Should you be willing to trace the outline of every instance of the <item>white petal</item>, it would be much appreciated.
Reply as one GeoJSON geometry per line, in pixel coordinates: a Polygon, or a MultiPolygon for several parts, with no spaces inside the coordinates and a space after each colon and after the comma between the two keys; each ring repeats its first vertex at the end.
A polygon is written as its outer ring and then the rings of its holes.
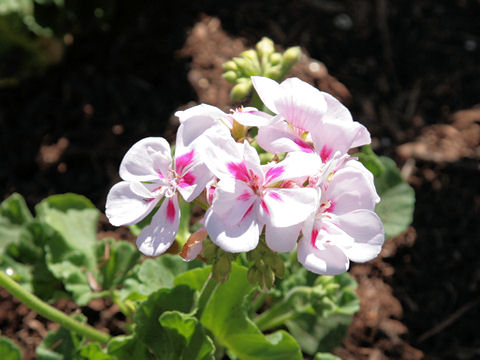
{"type": "Polygon", "coordinates": [[[287,227],[275,227],[270,224],[266,224],[265,237],[268,247],[274,251],[279,252],[288,252],[292,251],[295,247],[302,227],[302,223],[301,223],[287,227]]]}
{"type": "Polygon", "coordinates": [[[349,267],[349,260],[342,250],[335,246],[328,246],[321,250],[317,249],[313,247],[307,236],[303,236],[299,242],[297,252],[298,261],[308,270],[314,273],[322,275],[336,275],[347,271],[349,267]]]}
{"type": "Polygon", "coordinates": [[[275,104],[278,98],[282,97],[283,92],[280,88],[279,84],[273,80],[269,78],[258,76],[252,76],[251,79],[254,87],[257,93],[264,104],[268,109],[274,113],[279,114],[275,104]]]}
{"type": "Polygon", "coordinates": [[[215,119],[227,116],[223,111],[214,106],[206,104],[200,104],[185,110],[175,112],[175,116],[179,118],[180,123],[182,123],[189,119],[189,118],[201,116],[208,117],[215,119]]]}
{"type": "Polygon", "coordinates": [[[325,121],[330,121],[334,123],[337,122],[346,122],[350,123],[354,121],[353,120],[350,112],[340,101],[330,94],[325,92],[321,92],[325,99],[327,104],[327,109],[322,119],[325,121]]]}
{"type": "Polygon", "coordinates": [[[375,188],[370,182],[368,177],[359,170],[352,167],[344,167],[338,171],[332,176],[331,181],[328,185],[327,189],[324,194],[324,198],[329,201],[331,201],[331,207],[330,211],[336,214],[342,214],[359,209],[365,209],[373,211],[375,208],[378,198],[375,188]]]}
{"type": "MultiPolygon", "coordinates": [[[[141,220],[151,212],[160,199],[151,199],[137,195],[131,188],[132,183],[127,181],[123,181],[114,185],[109,192],[107,196],[105,213],[111,224],[115,226],[128,225],[135,224],[141,220]]],[[[148,195],[148,190],[144,192],[148,195]]]]}
{"type": "Polygon", "coordinates": [[[196,165],[191,168],[184,174],[182,174],[182,177],[179,183],[179,187],[177,189],[185,200],[188,202],[192,201],[200,195],[200,194],[205,188],[208,182],[212,180],[213,175],[206,166],[205,164],[201,163],[196,165]]]}
{"type": "Polygon", "coordinates": [[[213,242],[225,251],[234,253],[251,251],[257,246],[259,239],[260,231],[263,225],[258,223],[252,214],[246,217],[237,225],[230,225],[225,223],[222,218],[209,209],[205,215],[205,225],[210,237],[213,242]]]}
{"type": "Polygon", "coordinates": [[[205,140],[200,145],[201,156],[202,160],[214,175],[221,179],[224,178],[232,178],[232,174],[229,170],[228,163],[239,163],[243,162],[243,144],[236,143],[231,136],[225,137],[220,134],[209,133],[205,140]]]}
{"type": "Polygon", "coordinates": [[[266,182],[271,178],[271,182],[283,181],[284,180],[294,179],[317,175],[322,166],[322,162],[318,155],[314,153],[306,153],[297,151],[288,154],[284,160],[271,167],[266,173],[266,182]],[[273,175],[279,174],[277,177],[269,176],[269,172],[273,175]],[[282,170],[280,174],[280,169],[282,170]]]}
{"type": "Polygon", "coordinates": [[[352,261],[359,262],[363,262],[368,261],[374,258],[380,253],[384,240],[384,231],[382,223],[378,216],[374,212],[366,210],[357,210],[337,217],[337,223],[340,228],[355,239],[355,243],[350,247],[344,249],[345,253],[352,261]]]}
{"type": "Polygon", "coordinates": [[[309,153],[313,153],[313,147],[307,142],[302,139],[299,135],[292,131],[292,130],[285,121],[274,123],[273,125],[260,128],[256,140],[261,147],[269,152],[276,154],[286,152],[300,151],[309,153]]]}
{"type": "Polygon", "coordinates": [[[246,126],[250,126],[261,127],[269,125],[277,121],[277,119],[273,116],[264,112],[260,111],[255,108],[251,107],[247,107],[245,108],[241,108],[234,111],[232,115],[233,119],[242,125],[246,126]]]}
{"type": "Polygon", "coordinates": [[[319,153],[324,161],[329,160],[336,151],[340,151],[343,155],[351,148],[355,146],[363,145],[370,142],[370,136],[364,126],[357,122],[319,122],[315,128],[313,128],[311,133],[316,152],[319,153]],[[365,131],[368,133],[368,139],[364,137],[365,131]],[[359,143],[358,139],[362,140],[359,143]]]}
{"type": "Polygon", "coordinates": [[[181,215],[177,197],[173,196],[165,199],[157,212],[153,217],[150,225],[144,228],[138,237],[136,243],[139,250],[146,256],[156,256],[162,254],[170,247],[174,240],[178,231],[181,215]]]}
{"type": "Polygon", "coordinates": [[[300,223],[307,219],[317,207],[318,203],[318,190],[311,188],[289,188],[285,189],[279,188],[273,188],[268,190],[263,198],[269,211],[270,221],[273,226],[286,227],[300,223]]]}
{"type": "Polygon", "coordinates": [[[327,109],[327,104],[323,93],[311,85],[297,78],[288,78],[281,83],[280,87],[283,91],[282,97],[275,100],[275,105],[279,113],[290,123],[295,127],[308,131],[310,131],[322,118],[327,109]]]}
{"type": "Polygon", "coordinates": [[[169,167],[171,160],[170,146],[164,138],[158,137],[149,137],[139,141],[132,146],[125,155],[120,166],[120,176],[123,180],[140,181],[149,181],[158,179],[160,173],[165,172],[169,167]]]}
{"type": "Polygon", "coordinates": [[[247,212],[254,212],[257,210],[252,208],[258,196],[254,194],[252,190],[244,183],[240,181],[235,181],[235,188],[232,192],[230,189],[224,187],[224,182],[219,182],[217,189],[215,191],[215,197],[212,206],[212,210],[221,217],[226,224],[235,225],[239,223],[243,219],[247,212]]]}

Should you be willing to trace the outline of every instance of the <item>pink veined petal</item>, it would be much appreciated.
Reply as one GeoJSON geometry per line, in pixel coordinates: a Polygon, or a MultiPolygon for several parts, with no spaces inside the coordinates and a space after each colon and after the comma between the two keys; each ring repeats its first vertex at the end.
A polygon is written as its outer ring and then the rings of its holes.
{"type": "Polygon", "coordinates": [[[234,253],[251,251],[257,246],[259,239],[260,231],[263,227],[263,224],[259,224],[255,219],[253,213],[249,215],[236,225],[231,225],[224,222],[222,218],[209,209],[205,215],[205,226],[212,241],[225,251],[234,253]]]}
{"type": "Polygon", "coordinates": [[[312,246],[311,242],[307,236],[303,236],[298,243],[297,254],[298,261],[308,270],[314,273],[322,275],[336,275],[347,271],[349,267],[349,260],[341,249],[335,246],[328,246],[321,250],[317,249],[312,246]]]}
{"type": "Polygon", "coordinates": [[[138,237],[136,243],[139,250],[146,256],[156,256],[165,252],[172,244],[178,231],[181,215],[177,197],[173,195],[173,197],[165,199],[157,212],[153,217],[150,225],[144,228],[138,237]]]}
{"type": "Polygon", "coordinates": [[[351,167],[344,167],[337,171],[332,177],[327,189],[324,194],[325,200],[330,201],[334,204],[334,208],[328,210],[337,214],[342,214],[359,209],[374,210],[377,202],[378,196],[374,187],[372,187],[367,176],[364,175],[361,171],[351,167]]]}
{"type": "Polygon", "coordinates": [[[225,223],[231,225],[235,225],[242,221],[246,214],[251,212],[253,210],[250,209],[255,202],[257,197],[250,188],[249,186],[239,181],[235,182],[234,189],[228,188],[224,186],[225,183],[221,181],[218,185],[213,203],[211,209],[222,218],[225,223]]]}
{"type": "Polygon", "coordinates": [[[279,113],[291,124],[295,127],[306,131],[310,131],[314,127],[316,123],[320,121],[327,110],[327,103],[323,94],[317,89],[311,85],[297,78],[288,78],[281,83],[279,87],[283,90],[283,95],[275,100],[275,105],[279,113]]]}
{"type": "Polygon", "coordinates": [[[258,143],[263,149],[276,154],[286,152],[300,151],[309,153],[313,152],[312,146],[300,138],[300,135],[296,134],[284,121],[273,125],[260,128],[256,139],[258,143]]]}
{"type": "Polygon", "coordinates": [[[195,151],[194,149],[191,150],[179,156],[176,156],[175,161],[175,170],[177,174],[180,174],[184,173],[185,168],[186,168],[192,165],[194,161],[195,151]]]}
{"type": "Polygon", "coordinates": [[[170,146],[166,140],[160,137],[148,137],[137,142],[128,150],[123,159],[120,166],[120,176],[123,180],[136,181],[149,181],[158,179],[159,166],[155,162],[155,155],[159,155],[166,159],[171,159],[170,150],[170,146]]]}
{"type": "Polygon", "coordinates": [[[243,151],[244,145],[235,142],[231,136],[226,137],[218,134],[209,133],[200,145],[201,159],[215,176],[221,179],[227,177],[231,178],[232,174],[228,166],[229,163],[233,163],[237,164],[244,161],[243,151]]]}
{"type": "Polygon", "coordinates": [[[268,189],[264,197],[264,200],[269,210],[270,219],[266,219],[274,226],[281,227],[286,227],[300,223],[306,220],[316,208],[318,205],[318,193],[316,189],[310,188],[292,188],[288,189],[276,188],[268,189]]]}
{"type": "Polygon", "coordinates": [[[264,174],[261,165],[259,156],[255,148],[249,144],[249,142],[245,140],[243,144],[243,158],[245,159],[245,163],[248,169],[251,177],[256,176],[259,182],[263,183],[264,179],[264,174]]]}
{"type": "Polygon", "coordinates": [[[384,240],[384,231],[382,223],[378,216],[373,211],[365,210],[356,210],[349,213],[338,216],[337,221],[339,227],[349,235],[353,237],[355,241],[353,245],[344,249],[345,254],[353,261],[358,262],[365,262],[373,259],[380,253],[384,240]]]}
{"type": "Polygon", "coordinates": [[[265,237],[266,241],[268,247],[274,251],[279,252],[288,252],[292,251],[295,247],[302,227],[302,223],[301,223],[287,227],[276,227],[266,223],[265,237]]]}
{"type": "Polygon", "coordinates": [[[280,175],[271,182],[282,181],[292,179],[302,178],[316,175],[320,171],[322,164],[321,160],[317,154],[313,153],[306,153],[297,151],[288,154],[285,159],[278,163],[276,166],[282,166],[284,170],[280,175]]]}
{"type": "Polygon", "coordinates": [[[109,192],[107,196],[105,213],[111,224],[115,226],[128,225],[134,224],[140,221],[150,213],[158,202],[160,198],[147,198],[138,195],[132,191],[130,182],[126,181],[122,181],[114,185],[109,192]]]}
{"type": "Polygon", "coordinates": [[[190,167],[186,173],[180,175],[180,179],[178,183],[178,187],[177,189],[185,200],[185,201],[189,202],[193,200],[198,197],[205,188],[208,182],[212,180],[213,174],[209,170],[206,165],[200,162],[196,162],[193,166],[190,167]]]}

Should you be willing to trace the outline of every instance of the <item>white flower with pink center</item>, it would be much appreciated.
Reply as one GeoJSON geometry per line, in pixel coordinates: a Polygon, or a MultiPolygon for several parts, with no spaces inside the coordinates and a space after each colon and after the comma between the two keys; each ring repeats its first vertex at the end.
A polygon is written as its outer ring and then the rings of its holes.
{"type": "Polygon", "coordinates": [[[384,232],[382,222],[374,212],[375,206],[380,201],[374,186],[372,174],[357,161],[350,158],[342,167],[331,172],[327,178],[320,184],[321,192],[321,199],[318,207],[311,217],[305,221],[302,231],[303,235],[298,244],[298,259],[308,270],[318,274],[331,275],[342,273],[348,270],[350,261],[361,262],[368,261],[376,257],[381,250],[384,240],[384,232]]]}
{"type": "Polygon", "coordinates": [[[205,148],[205,162],[209,168],[219,179],[215,192],[212,205],[205,215],[205,225],[211,239],[224,250],[230,252],[250,251],[256,247],[264,226],[267,245],[275,251],[291,251],[295,247],[303,222],[316,208],[318,200],[318,193],[316,189],[299,187],[289,180],[308,176],[312,173],[311,158],[303,153],[292,154],[281,162],[261,165],[257,151],[246,142],[239,144],[228,138],[214,137],[210,145],[205,148]]]}
{"type": "Polygon", "coordinates": [[[174,240],[178,230],[181,216],[178,199],[178,192],[188,203],[196,198],[204,189],[213,176],[200,160],[195,149],[183,146],[182,140],[177,140],[175,152],[175,161],[172,161],[171,150],[167,141],[159,137],[150,137],[141,140],[134,144],[125,155],[120,166],[120,176],[123,180],[113,186],[107,197],[106,206],[106,215],[111,223],[116,226],[135,224],[143,219],[163,200],[157,212],[153,217],[150,225],[145,227],[137,239],[137,246],[142,253],[149,256],[156,256],[167,250],[174,240]]]}
{"type": "Polygon", "coordinates": [[[257,139],[258,144],[267,151],[274,153],[300,151],[309,153],[314,152],[318,153],[324,162],[328,161],[339,150],[343,155],[351,148],[367,144],[371,142],[369,133],[365,127],[352,119],[350,112],[335,98],[328,93],[322,92],[297,78],[289,78],[279,84],[273,80],[263,77],[252,77],[252,82],[255,89],[267,108],[277,115],[272,123],[259,128],[257,139]]]}

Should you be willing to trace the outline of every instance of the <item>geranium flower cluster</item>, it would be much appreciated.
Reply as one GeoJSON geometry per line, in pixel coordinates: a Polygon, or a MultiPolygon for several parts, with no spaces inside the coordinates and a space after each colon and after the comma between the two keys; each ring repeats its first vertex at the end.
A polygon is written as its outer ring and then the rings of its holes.
{"type": "Polygon", "coordinates": [[[201,250],[201,241],[208,235],[215,244],[225,251],[234,253],[251,251],[257,247],[260,237],[264,234],[267,247],[276,252],[291,252],[297,247],[298,259],[308,270],[318,274],[336,274],[348,271],[349,261],[362,262],[370,260],[378,255],[384,241],[384,229],[373,209],[380,200],[376,192],[372,174],[355,158],[348,154],[349,149],[370,143],[370,135],[365,127],[352,119],[350,112],[337,99],[296,78],[289,78],[280,84],[265,77],[252,77],[252,83],[260,98],[273,115],[249,107],[238,109],[227,114],[215,107],[203,104],[176,113],[180,120],[173,159],[170,147],[165,139],[152,137],[140,140],[127,152],[120,166],[121,182],[113,186],[107,197],[106,214],[113,225],[129,225],[141,221],[160,203],[159,209],[137,239],[137,246],[144,255],[155,256],[167,250],[175,239],[181,216],[178,195],[188,203],[199,197],[209,205],[203,220],[203,227],[193,236],[195,245],[182,254],[189,259],[194,258],[201,250]],[[254,140],[245,137],[250,126],[258,128],[258,134],[254,140]],[[268,152],[273,160],[265,164],[261,163],[259,153],[268,152]]]}

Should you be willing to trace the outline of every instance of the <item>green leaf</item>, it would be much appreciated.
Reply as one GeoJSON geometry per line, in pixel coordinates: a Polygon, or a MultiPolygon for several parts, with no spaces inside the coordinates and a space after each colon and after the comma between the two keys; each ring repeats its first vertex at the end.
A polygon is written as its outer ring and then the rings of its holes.
{"type": "Polygon", "coordinates": [[[23,358],[20,349],[13,341],[8,338],[1,336],[0,339],[0,353],[2,356],[2,360],[22,360],[23,358]]]}
{"type": "Polygon", "coordinates": [[[115,357],[105,353],[99,344],[91,342],[81,348],[78,360],[113,360],[117,359],[115,357]]]}
{"type": "Polygon", "coordinates": [[[177,275],[185,272],[190,269],[203,266],[202,262],[196,260],[189,262],[183,260],[177,255],[165,254],[154,259],[148,259],[136,266],[132,271],[132,275],[125,280],[124,287],[116,292],[120,301],[124,301],[128,299],[140,299],[144,300],[144,297],[149,295],[160,288],[170,288],[174,286],[174,280],[177,275]]]}
{"type": "Polygon", "coordinates": [[[30,222],[33,218],[32,214],[28,208],[24,199],[20,194],[14,193],[0,204],[0,216],[6,217],[12,224],[21,225],[30,222]]]}
{"type": "Polygon", "coordinates": [[[215,348],[211,339],[206,335],[202,326],[194,316],[174,311],[167,311],[162,314],[159,319],[160,323],[165,330],[175,350],[174,351],[176,355],[175,359],[184,360],[205,360],[214,359],[215,348]]]}
{"type": "Polygon", "coordinates": [[[96,251],[100,269],[100,278],[99,282],[104,290],[113,288],[122,284],[127,274],[139,260],[140,254],[136,247],[125,241],[116,241],[112,238],[108,238],[99,243],[96,251]]]}
{"type": "MultiPolygon", "coordinates": [[[[245,300],[247,296],[254,288],[247,280],[247,269],[234,263],[229,279],[224,283],[215,287],[204,307],[200,319],[201,323],[214,335],[217,342],[226,347],[235,356],[243,360],[301,359],[302,357],[300,349],[296,341],[286,331],[279,331],[265,336],[247,316],[245,300]]],[[[198,289],[201,278],[205,278],[209,268],[191,270],[192,275],[183,274],[177,278],[175,282],[182,282],[190,278],[193,287],[198,289]]]]}
{"type": "Polygon", "coordinates": [[[415,193],[411,186],[404,181],[394,161],[387,157],[380,157],[381,162],[385,168],[385,171],[375,178],[375,184],[378,193],[381,198],[381,202],[377,206],[375,210],[381,219],[383,223],[387,239],[397,236],[404,232],[412,222],[415,202],[415,193]]]}
{"type": "Polygon", "coordinates": [[[148,346],[158,358],[176,360],[175,347],[170,341],[168,333],[161,325],[159,321],[160,316],[166,311],[172,311],[176,310],[187,313],[191,311],[194,303],[194,290],[186,286],[181,285],[170,289],[161,289],[151,294],[147,300],[141,304],[134,318],[136,324],[135,333],[138,339],[148,346]]]}
{"type": "Polygon", "coordinates": [[[95,250],[97,227],[99,212],[88,199],[80,195],[68,193],[69,194],[55,195],[51,196],[36,205],[36,211],[38,218],[50,225],[61,234],[65,241],[65,246],[70,250],[80,253],[84,255],[82,262],[88,271],[94,272],[96,263],[95,258],[95,250]]]}
{"type": "Polygon", "coordinates": [[[114,356],[120,360],[133,360],[137,359],[148,360],[152,360],[155,358],[151,353],[148,348],[143,342],[139,341],[135,335],[130,335],[128,336],[119,336],[112,338],[108,344],[108,353],[114,356]]]}
{"type": "Polygon", "coordinates": [[[76,359],[76,355],[84,344],[84,338],[62,327],[61,327],[56,331],[52,331],[48,333],[41,344],[37,347],[36,351],[38,360],[59,360],[76,359]]]}
{"type": "Polygon", "coordinates": [[[415,199],[415,194],[412,188],[402,177],[398,168],[393,160],[384,156],[378,157],[373,151],[370,146],[364,146],[360,153],[355,154],[367,169],[373,173],[375,178],[375,187],[381,199],[375,210],[381,219],[384,226],[386,239],[397,236],[404,232],[412,222],[413,218],[415,199]]]}

